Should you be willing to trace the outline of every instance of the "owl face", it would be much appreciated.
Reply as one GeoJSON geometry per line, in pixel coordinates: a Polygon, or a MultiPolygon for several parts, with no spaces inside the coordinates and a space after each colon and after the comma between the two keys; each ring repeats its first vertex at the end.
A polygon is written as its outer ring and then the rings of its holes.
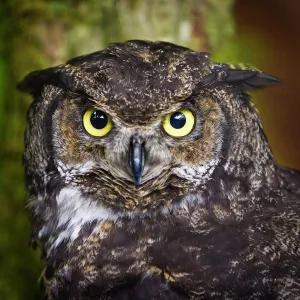
{"type": "MultiPolygon", "coordinates": [[[[53,150],[55,161],[61,176],[65,179],[67,184],[84,186],[84,193],[100,198],[100,193],[115,195],[115,201],[107,203],[120,206],[121,203],[127,206],[128,200],[132,200],[133,209],[139,208],[144,209],[148,207],[152,209],[155,202],[152,195],[154,191],[161,193],[168,188],[184,185],[193,185],[203,182],[207,175],[212,172],[219,158],[222,142],[222,126],[224,119],[218,105],[210,98],[200,100],[198,96],[193,99],[179,103],[161,112],[156,119],[152,120],[150,114],[148,124],[129,124],[106,103],[97,103],[80,96],[73,99],[61,101],[52,118],[53,150]]],[[[157,199],[157,205],[164,205],[164,199],[157,199]]],[[[136,115],[125,116],[134,120],[136,115]]],[[[126,114],[126,106],[124,102],[124,114],[126,114]]]]}
{"type": "Polygon", "coordinates": [[[33,94],[36,98],[29,113],[37,122],[28,125],[26,142],[25,159],[28,177],[42,185],[59,177],[65,187],[78,188],[83,195],[115,211],[146,212],[168,208],[184,199],[188,193],[190,198],[195,190],[205,184],[222,162],[222,166],[231,148],[229,141],[233,139],[243,121],[239,119],[234,120],[235,113],[244,109],[243,92],[246,88],[265,85],[276,80],[258,71],[233,69],[227,65],[211,63],[206,53],[200,53],[168,43],[155,43],[139,41],[130,41],[123,44],[113,44],[105,50],[70,60],[66,65],[30,74],[21,84],[21,88],[33,94]],[[33,132],[37,138],[32,138],[33,132]]]}

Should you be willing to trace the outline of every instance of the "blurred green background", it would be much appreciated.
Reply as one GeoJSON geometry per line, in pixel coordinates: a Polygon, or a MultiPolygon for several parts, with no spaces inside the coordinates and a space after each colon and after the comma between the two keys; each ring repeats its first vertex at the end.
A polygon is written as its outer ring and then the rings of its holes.
{"type": "Polygon", "coordinates": [[[300,26],[300,1],[262,0],[167,0],[97,0],[70,0],[66,1],[52,0],[0,0],[0,7],[0,300],[42,299],[39,293],[38,279],[43,266],[39,259],[39,251],[32,250],[29,246],[30,229],[27,212],[25,208],[26,194],[24,186],[22,163],[23,135],[26,119],[26,110],[31,100],[29,96],[19,93],[15,88],[16,83],[29,72],[63,63],[68,58],[102,49],[110,42],[138,39],[165,40],[184,45],[200,51],[209,51],[215,60],[226,62],[242,61],[247,62],[283,80],[283,85],[254,93],[254,99],[261,113],[269,140],[278,162],[287,166],[300,169],[300,142],[299,138],[300,120],[300,105],[298,99],[300,61],[299,60],[300,44],[299,34],[300,26]]]}

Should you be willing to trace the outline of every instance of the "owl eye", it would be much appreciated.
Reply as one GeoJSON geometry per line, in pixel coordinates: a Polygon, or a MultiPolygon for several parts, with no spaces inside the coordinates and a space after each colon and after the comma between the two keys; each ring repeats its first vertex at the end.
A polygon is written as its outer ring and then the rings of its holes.
{"type": "Polygon", "coordinates": [[[86,110],[83,116],[83,124],[85,129],[90,135],[100,137],[105,136],[112,128],[112,121],[110,116],[106,113],[100,110],[97,110],[93,108],[89,108],[91,109],[86,110]]]}
{"type": "Polygon", "coordinates": [[[193,113],[189,110],[187,109],[183,109],[166,115],[163,121],[163,127],[166,132],[167,133],[172,136],[177,137],[182,137],[188,135],[192,130],[194,126],[195,120],[193,113]]]}

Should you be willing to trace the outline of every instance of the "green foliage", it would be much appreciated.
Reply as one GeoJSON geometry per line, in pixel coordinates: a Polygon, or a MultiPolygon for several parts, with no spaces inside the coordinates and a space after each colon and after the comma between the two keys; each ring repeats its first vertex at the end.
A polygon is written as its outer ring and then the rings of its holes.
{"type": "Polygon", "coordinates": [[[16,83],[24,73],[33,68],[42,66],[34,57],[35,47],[26,30],[28,23],[19,16],[26,13],[26,5],[15,6],[7,1],[2,3],[0,7],[0,29],[0,118],[0,196],[0,209],[1,213],[0,224],[0,299],[40,299],[37,279],[40,273],[41,265],[38,252],[34,252],[28,245],[30,233],[28,217],[25,210],[26,195],[23,180],[22,158],[23,146],[23,136],[26,112],[29,102],[29,97],[21,97],[15,88],[16,83]]]}

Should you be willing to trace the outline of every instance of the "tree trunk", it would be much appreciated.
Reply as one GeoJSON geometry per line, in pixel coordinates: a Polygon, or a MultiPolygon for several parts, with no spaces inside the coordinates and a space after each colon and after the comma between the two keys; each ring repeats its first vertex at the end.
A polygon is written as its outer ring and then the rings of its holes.
{"type": "Polygon", "coordinates": [[[30,232],[28,218],[25,208],[26,195],[23,177],[22,157],[23,147],[23,134],[26,122],[26,111],[31,99],[15,90],[16,83],[29,72],[59,64],[72,57],[103,49],[108,43],[136,39],[163,40],[177,43],[198,50],[212,52],[217,59],[231,59],[235,56],[234,25],[231,12],[233,0],[151,0],[87,0],[69,0],[65,1],[53,0],[1,0],[0,5],[0,209],[1,213],[0,224],[0,299],[20,300],[29,299],[40,299],[38,279],[43,264],[39,261],[39,252],[30,249],[28,243],[30,232]]]}

